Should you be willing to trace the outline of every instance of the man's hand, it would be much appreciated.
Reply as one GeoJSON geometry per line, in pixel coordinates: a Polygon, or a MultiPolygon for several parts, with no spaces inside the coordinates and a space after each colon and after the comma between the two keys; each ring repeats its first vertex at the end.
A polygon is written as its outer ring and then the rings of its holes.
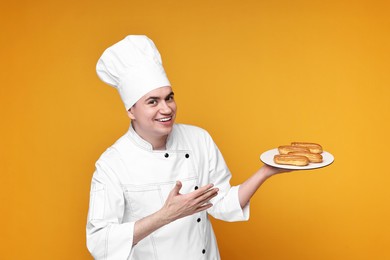
{"type": "Polygon", "coordinates": [[[261,170],[263,170],[263,175],[267,178],[268,178],[276,174],[287,172],[291,172],[293,170],[287,169],[279,168],[267,165],[264,165],[261,170]]]}
{"type": "Polygon", "coordinates": [[[182,186],[181,182],[177,181],[175,187],[171,190],[163,207],[158,211],[146,217],[136,221],[134,226],[133,245],[135,245],[141,240],[156,230],[180,218],[194,214],[212,207],[212,204],[208,201],[218,195],[218,188],[213,188],[213,184],[206,185],[188,194],[180,194],[180,190],[182,186]]]}
{"type": "Polygon", "coordinates": [[[202,187],[190,193],[186,194],[180,194],[180,190],[182,187],[182,183],[177,180],[176,184],[169,194],[167,199],[164,205],[160,211],[162,218],[169,223],[180,218],[187,216],[192,215],[198,212],[203,211],[213,206],[209,201],[213,198],[218,195],[218,188],[213,188],[213,184],[209,184],[202,187]]]}

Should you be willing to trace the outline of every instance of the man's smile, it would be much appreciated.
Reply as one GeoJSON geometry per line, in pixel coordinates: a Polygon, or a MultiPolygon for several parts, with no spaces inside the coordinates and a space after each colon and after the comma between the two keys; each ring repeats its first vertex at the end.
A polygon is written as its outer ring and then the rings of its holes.
{"type": "Polygon", "coordinates": [[[166,118],[161,118],[155,120],[161,122],[166,122],[172,120],[172,117],[164,117],[166,118]]]}

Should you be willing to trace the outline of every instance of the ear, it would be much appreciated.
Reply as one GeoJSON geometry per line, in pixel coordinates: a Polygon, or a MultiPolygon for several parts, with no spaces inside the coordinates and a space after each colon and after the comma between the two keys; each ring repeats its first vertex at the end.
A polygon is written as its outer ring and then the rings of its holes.
{"type": "Polygon", "coordinates": [[[135,120],[135,117],[133,111],[133,107],[131,108],[127,111],[128,116],[131,120],[135,120]]]}

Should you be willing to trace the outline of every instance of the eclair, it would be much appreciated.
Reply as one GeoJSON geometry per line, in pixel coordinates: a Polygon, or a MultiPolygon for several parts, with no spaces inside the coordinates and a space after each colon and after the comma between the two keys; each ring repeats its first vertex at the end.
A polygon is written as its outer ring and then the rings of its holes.
{"type": "Polygon", "coordinates": [[[274,158],[274,162],[278,164],[288,165],[301,166],[305,166],[309,164],[309,160],[307,157],[298,155],[292,155],[284,154],[282,155],[275,155],[274,158]]]}
{"type": "Polygon", "coordinates": [[[297,152],[299,151],[310,152],[310,150],[308,148],[304,147],[288,145],[283,145],[278,147],[279,154],[287,154],[291,152],[297,152]]]}
{"type": "Polygon", "coordinates": [[[298,155],[307,157],[311,163],[321,163],[323,160],[323,158],[321,154],[317,153],[308,152],[302,151],[298,151],[294,152],[291,152],[287,154],[290,155],[298,155]]]}
{"type": "Polygon", "coordinates": [[[323,151],[322,146],[316,143],[302,142],[293,142],[292,141],[291,146],[301,147],[306,148],[310,150],[310,152],[315,153],[322,153],[323,151]]]}

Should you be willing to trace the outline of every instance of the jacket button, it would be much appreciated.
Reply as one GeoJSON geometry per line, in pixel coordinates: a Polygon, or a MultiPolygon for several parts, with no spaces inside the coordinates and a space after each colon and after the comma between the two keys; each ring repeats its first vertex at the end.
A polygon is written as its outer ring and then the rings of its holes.
{"type": "Polygon", "coordinates": [[[164,158],[166,158],[170,157],[169,156],[168,152],[167,154],[166,152],[164,156],[166,157],[164,158]]]}
{"type": "Polygon", "coordinates": [[[204,248],[202,251],[202,254],[205,254],[206,252],[206,250],[204,248]]]}
{"type": "Polygon", "coordinates": [[[194,189],[197,190],[198,188],[198,186],[195,186],[194,189]]]}
{"type": "Polygon", "coordinates": [[[189,154],[186,154],[185,157],[188,158],[189,158],[189,154]]]}
{"type": "Polygon", "coordinates": [[[201,218],[199,218],[198,217],[197,222],[200,222],[201,220],[201,218]]]}

